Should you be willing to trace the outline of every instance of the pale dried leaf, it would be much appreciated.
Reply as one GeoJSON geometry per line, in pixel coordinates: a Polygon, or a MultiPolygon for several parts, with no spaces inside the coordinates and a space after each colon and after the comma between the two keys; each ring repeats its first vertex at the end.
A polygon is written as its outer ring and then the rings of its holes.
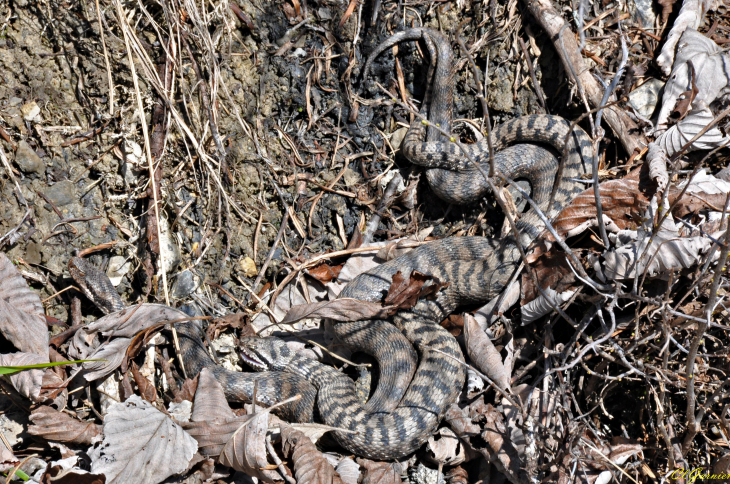
{"type": "MultiPolygon", "coordinates": [[[[697,109],[693,110],[688,116],[657,137],[655,144],[660,147],[670,156],[679,151],[695,136],[701,132],[706,126],[710,124],[715,117],[711,110],[700,101],[697,109]]],[[[706,132],[695,141],[688,150],[690,151],[711,149],[730,143],[730,137],[724,136],[716,126],[706,132]]]]}
{"type": "Polygon", "coordinates": [[[433,435],[427,440],[427,448],[429,457],[434,463],[447,466],[452,466],[460,464],[466,460],[466,455],[465,450],[458,437],[452,430],[446,427],[442,427],[433,435]]]}
{"type": "Polygon", "coordinates": [[[93,438],[101,434],[103,427],[92,422],[85,422],[72,417],[66,413],[58,411],[48,406],[41,406],[33,411],[29,418],[33,425],[28,428],[28,432],[32,435],[39,436],[49,441],[66,442],[81,445],[90,445],[93,438]]]}
{"type": "Polygon", "coordinates": [[[265,441],[266,434],[269,424],[270,414],[266,410],[253,416],[240,426],[223,448],[219,458],[221,464],[242,472],[266,482],[274,482],[281,479],[278,472],[265,469],[268,464],[267,451],[265,441]]]}
{"type": "Polygon", "coordinates": [[[169,418],[137,395],[133,395],[126,402],[111,405],[103,423],[104,440],[101,446],[88,450],[92,460],[91,470],[95,473],[102,473],[106,475],[108,484],[132,483],[137,484],[157,484],[172,475],[184,472],[198,447],[195,440],[169,418]]]}
{"type": "Polygon", "coordinates": [[[577,290],[573,289],[558,293],[553,288],[544,288],[545,296],[541,294],[538,297],[521,307],[522,324],[525,325],[533,322],[545,315],[549,314],[554,310],[553,308],[569,300],[577,290]]]}
{"type": "Polygon", "coordinates": [[[49,337],[44,315],[44,310],[38,295],[30,288],[25,280],[5,254],[0,252],[0,333],[16,347],[20,352],[33,353],[45,358],[44,362],[48,362],[49,337]]]}
{"type": "Polygon", "coordinates": [[[326,433],[333,430],[331,426],[315,423],[289,423],[290,427],[301,432],[314,443],[316,444],[321,437],[326,433]]]}
{"type": "Polygon", "coordinates": [[[385,319],[394,313],[392,306],[384,306],[380,303],[364,301],[350,298],[342,298],[332,301],[325,301],[314,303],[295,306],[288,312],[281,324],[290,324],[306,318],[328,318],[340,321],[354,321],[370,319],[385,319]]]}
{"type": "Polygon", "coordinates": [[[60,465],[50,465],[44,474],[42,482],[46,484],[105,484],[107,478],[102,474],[94,474],[77,467],[65,468],[60,465]]]}
{"type": "Polygon", "coordinates": [[[642,275],[645,271],[650,277],[676,270],[691,268],[702,261],[702,256],[710,249],[711,241],[705,237],[693,237],[683,238],[679,237],[677,230],[673,223],[668,219],[652,240],[648,234],[641,231],[622,231],[617,236],[617,247],[604,254],[604,262],[602,271],[597,260],[594,267],[605,280],[619,280],[633,278],[637,271],[642,275]]]}
{"type": "MultiPolygon", "coordinates": [[[[667,37],[661,52],[656,61],[665,75],[669,75],[673,65],[676,66],[679,60],[675,58],[675,48],[680,40],[684,40],[684,36],[689,30],[691,32],[698,28],[706,12],[712,8],[716,8],[717,0],[684,0],[678,16],[675,20],[672,28],[667,37]]],[[[677,58],[679,58],[684,50],[681,45],[677,49],[677,58]]]]}
{"type": "Polygon", "coordinates": [[[207,367],[200,371],[197,389],[195,395],[194,404],[191,421],[196,422],[217,419],[226,419],[235,418],[236,416],[229,406],[225,396],[223,388],[213,374],[207,367]]]}
{"type": "Polygon", "coordinates": [[[358,484],[361,472],[360,467],[352,458],[346,457],[341,460],[337,465],[335,469],[336,472],[340,477],[344,484],[358,484]]]}
{"type": "MultiPolygon", "coordinates": [[[[146,304],[130,306],[121,311],[107,315],[77,331],[69,347],[69,353],[73,358],[87,359],[97,348],[93,345],[94,337],[99,336],[119,338],[132,338],[138,333],[158,323],[166,321],[177,321],[191,317],[185,313],[162,304],[146,304]]],[[[84,368],[91,368],[95,366],[86,364],[84,368]]]]}
{"type": "Polygon", "coordinates": [[[378,462],[363,458],[357,458],[356,462],[360,465],[363,470],[363,477],[362,484],[403,484],[400,476],[401,472],[400,464],[396,462],[378,462]]]}
{"type": "MultiPolygon", "coordinates": [[[[40,401],[40,395],[45,369],[32,369],[9,375],[10,381],[14,388],[22,395],[36,402],[40,401]]],[[[0,355],[0,366],[21,366],[47,363],[48,359],[32,353],[28,353],[16,352],[18,353],[4,354],[0,355]]]]}
{"type": "Polygon", "coordinates": [[[485,334],[474,317],[466,313],[464,324],[464,333],[467,352],[473,364],[481,371],[494,381],[497,386],[503,389],[508,389],[510,386],[510,376],[503,364],[500,353],[496,349],[490,338],[485,334]]]}
{"type": "Polygon", "coordinates": [[[201,421],[181,423],[182,427],[196,440],[199,446],[199,453],[205,456],[215,458],[221,454],[225,446],[237,430],[252,417],[248,415],[239,417],[217,418],[212,418],[201,421]]]}
{"type": "Polygon", "coordinates": [[[332,465],[314,445],[311,440],[300,431],[294,429],[290,426],[281,423],[282,448],[284,455],[292,460],[294,467],[295,476],[298,483],[315,484],[342,484],[342,481],[332,465]]]}
{"type": "Polygon", "coordinates": [[[326,285],[327,291],[330,299],[335,299],[344,287],[347,284],[360,274],[380,265],[385,261],[377,256],[378,249],[385,247],[394,241],[382,242],[372,243],[367,246],[373,248],[372,252],[361,252],[352,254],[344,265],[338,276],[337,281],[332,281],[326,285]]]}
{"type": "Polygon", "coordinates": [[[694,193],[706,195],[716,195],[720,194],[725,195],[730,192],[730,182],[724,180],[707,173],[706,169],[702,167],[691,180],[682,182],[677,185],[677,189],[682,190],[689,182],[686,193],[694,193]]]}
{"type": "Polygon", "coordinates": [[[647,155],[647,161],[649,165],[649,172],[650,176],[657,184],[657,191],[663,193],[666,188],[669,180],[669,176],[667,170],[667,165],[668,159],[666,151],[658,144],[653,142],[649,144],[647,155]]]}

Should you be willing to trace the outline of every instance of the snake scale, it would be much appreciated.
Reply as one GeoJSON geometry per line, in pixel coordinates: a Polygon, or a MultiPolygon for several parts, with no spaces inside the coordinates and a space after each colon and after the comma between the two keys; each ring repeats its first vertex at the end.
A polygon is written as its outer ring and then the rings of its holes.
{"type": "MultiPolygon", "coordinates": [[[[240,342],[244,357],[256,370],[269,370],[260,374],[259,391],[278,402],[296,393],[312,396],[310,383],[316,387],[318,412],[326,424],[354,432],[334,432],[335,439],[350,452],[373,459],[387,460],[403,457],[417,450],[435,430],[448,407],[455,402],[464,384],[463,354],[455,338],[438,324],[459,306],[485,303],[503,290],[520,261],[516,244],[528,245],[545,227],[533,210],[522,214],[517,222],[520,238],[455,237],[430,242],[354,278],[338,297],[380,302],[389,289],[396,271],[407,275],[415,270],[449,283],[433,300],[421,299],[412,310],[398,312],[391,323],[384,321],[339,322],[334,327],[339,339],[355,350],[372,354],[378,360],[380,379],[373,397],[363,406],[357,398],[353,381],[337,370],[292,352],[283,341],[276,338],[245,338],[240,342]],[[287,377],[286,386],[275,382],[287,377]]],[[[449,42],[440,32],[418,27],[394,34],[371,53],[363,71],[365,77],[375,57],[402,40],[424,40],[430,59],[429,86],[420,111],[429,120],[428,127],[417,118],[411,125],[400,148],[410,162],[426,167],[427,180],[435,193],[446,201],[461,204],[475,202],[490,189],[474,163],[488,167],[488,147],[486,139],[464,147],[464,152],[433,126],[450,133],[454,90],[453,53],[449,42]]],[[[495,150],[495,165],[498,175],[512,179],[524,178],[530,182],[533,198],[550,219],[584,189],[577,179],[590,172],[591,141],[583,130],[556,116],[533,115],[516,118],[492,129],[491,140],[495,150]],[[562,173],[552,206],[546,210],[559,162],[543,145],[565,154],[562,173]]],[[[182,325],[183,357],[198,369],[213,366],[194,325],[182,325]]],[[[246,399],[251,377],[220,370],[215,373],[230,399],[246,399]]],[[[290,410],[297,420],[311,419],[311,401],[290,410]]]]}

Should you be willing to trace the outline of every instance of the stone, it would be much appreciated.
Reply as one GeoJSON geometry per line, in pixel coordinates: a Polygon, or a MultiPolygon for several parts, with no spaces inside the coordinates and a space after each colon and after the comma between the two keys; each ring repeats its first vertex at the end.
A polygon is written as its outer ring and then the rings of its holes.
{"type": "Polygon", "coordinates": [[[41,264],[42,260],[41,251],[41,245],[35,242],[29,242],[26,246],[26,251],[24,259],[28,264],[36,265],[41,264]]]}
{"type": "Polygon", "coordinates": [[[18,143],[18,147],[15,154],[15,162],[23,173],[35,173],[40,174],[44,173],[46,168],[45,164],[32,148],[26,141],[23,140],[18,143]]]}
{"type": "Polygon", "coordinates": [[[63,180],[56,183],[45,191],[45,195],[58,207],[71,204],[76,201],[76,189],[72,182],[68,180],[63,180]]]}
{"type": "Polygon", "coordinates": [[[250,257],[246,257],[240,261],[240,267],[245,277],[255,277],[258,273],[255,263],[250,257]]]}
{"type": "Polygon", "coordinates": [[[40,121],[40,115],[41,109],[34,100],[30,102],[25,104],[21,108],[21,112],[25,120],[32,122],[36,121],[40,121]]]}

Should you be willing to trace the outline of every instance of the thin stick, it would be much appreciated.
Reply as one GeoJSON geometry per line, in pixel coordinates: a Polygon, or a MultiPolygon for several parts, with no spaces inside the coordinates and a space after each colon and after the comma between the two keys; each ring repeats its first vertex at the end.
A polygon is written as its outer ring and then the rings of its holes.
{"type": "MultiPolygon", "coordinates": [[[[155,174],[154,163],[151,153],[149,135],[146,122],[144,107],[140,90],[128,31],[129,26],[126,21],[121,5],[120,0],[115,0],[114,2],[117,12],[118,19],[124,38],[134,86],[140,123],[142,130],[145,143],[145,149],[148,165],[150,180],[153,196],[155,217],[157,224],[157,234],[158,240],[162,240],[161,233],[157,191],[157,187],[155,181],[155,174]]],[[[160,249],[159,258],[159,266],[162,277],[164,295],[166,304],[170,305],[166,273],[165,268],[164,252],[160,249]]]]}
{"type": "Polygon", "coordinates": [[[100,33],[107,73],[109,94],[109,113],[112,117],[114,114],[114,87],[109,59],[105,40],[104,27],[102,20],[99,2],[99,0],[95,0],[100,33]]]}

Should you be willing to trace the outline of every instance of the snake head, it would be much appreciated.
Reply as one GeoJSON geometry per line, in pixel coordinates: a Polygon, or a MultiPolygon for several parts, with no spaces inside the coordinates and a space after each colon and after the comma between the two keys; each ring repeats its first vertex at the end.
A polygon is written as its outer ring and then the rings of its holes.
{"type": "Polygon", "coordinates": [[[294,356],[294,352],[289,348],[283,340],[275,337],[257,338],[259,337],[246,337],[241,340],[240,345],[241,353],[243,358],[246,363],[257,371],[284,371],[294,356]]]}

